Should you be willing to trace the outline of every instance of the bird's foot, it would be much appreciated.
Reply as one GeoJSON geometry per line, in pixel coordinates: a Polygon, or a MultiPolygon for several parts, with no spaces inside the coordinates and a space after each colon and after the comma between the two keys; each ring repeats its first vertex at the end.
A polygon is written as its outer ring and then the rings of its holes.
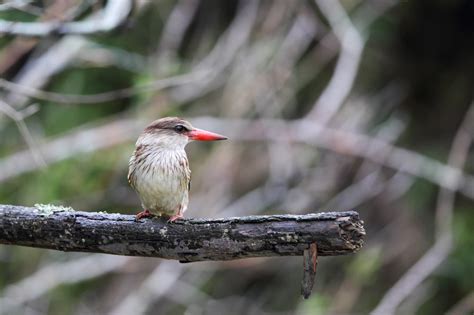
{"type": "Polygon", "coordinates": [[[149,210],[145,210],[141,212],[137,214],[136,213],[136,217],[135,220],[137,221],[143,218],[145,218],[153,216],[152,214],[149,210]]]}
{"type": "Polygon", "coordinates": [[[177,220],[178,219],[179,219],[183,218],[183,214],[179,213],[179,214],[174,215],[169,218],[167,222],[170,223],[171,223],[177,220]]]}

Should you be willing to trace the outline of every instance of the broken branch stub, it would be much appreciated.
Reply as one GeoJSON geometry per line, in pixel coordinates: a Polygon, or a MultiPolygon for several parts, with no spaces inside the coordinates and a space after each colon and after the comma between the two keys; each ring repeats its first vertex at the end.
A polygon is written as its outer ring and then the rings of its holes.
{"type": "Polygon", "coordinates": [[[316,272],[318,260],[317,247],[316,243],[309,244],[309,248],[304,251],[303,256],[303,277],[301,285],[301,293],[304,298],[308,299],[311,294],[315,281],[316,272]]]}

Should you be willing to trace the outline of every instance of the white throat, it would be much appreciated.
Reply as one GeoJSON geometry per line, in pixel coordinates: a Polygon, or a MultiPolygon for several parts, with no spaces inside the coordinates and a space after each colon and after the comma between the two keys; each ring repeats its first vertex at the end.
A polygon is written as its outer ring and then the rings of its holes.
{"type": "Polygon", "coordinates": [[[162,150],[177,151],[184,151],[185,146],[188,144],[189,140],[188,136],[178,134],[174,135],[166,135],[143,133],[138,139],[135,146],[144,145],[149,145],[162,150]]]}

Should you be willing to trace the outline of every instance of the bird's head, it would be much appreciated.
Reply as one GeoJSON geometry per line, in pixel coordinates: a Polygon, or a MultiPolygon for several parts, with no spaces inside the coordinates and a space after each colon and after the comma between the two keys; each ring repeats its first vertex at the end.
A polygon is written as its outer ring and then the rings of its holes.
{"type": "Polygon", "coordinates": [[[169,149],[184,149],[187,143],[194,140],[201,141],[208,141],[225,140],[227,137],[214,133],[193,127],[188,121],[175,117],[167,117],[156,120],[146,127],[142,134],[137,141],[137,145],[155,145],[169,149]]]}

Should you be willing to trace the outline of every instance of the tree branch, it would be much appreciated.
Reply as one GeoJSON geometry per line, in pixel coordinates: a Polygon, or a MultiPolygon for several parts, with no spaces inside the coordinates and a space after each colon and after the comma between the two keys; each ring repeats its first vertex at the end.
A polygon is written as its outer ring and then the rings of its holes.
{"type": "Polygon", "coordinates": [[[0,20],[0,34],[4,34],[28,36],[47,36],[53,34],[78,34],[85,35],[111,31],[117,27],[126,20],[132,9],[132,1],[128,0],[109,0],[103,9],[89,18],[83,21],[78,21],[62,23],[61,21],[23,22],[16,22],[0,20]]]}
{"type": "Polygon", "coordinates": [[[359,218],[358,213],[353,211],[320,213],[303,215],[279,215],[239,217],[219,219],[187,219],[168,224],[165,219],[158,218],[135,221],[135,216],[129,215],[84,212],[62,207],[47,205],[39,205],[31,207],[0,205],[0,244],[6,244],[45,248],[67,251],[92,252],[120,255],[154,257],[179,260],[185,262],[212,260],[229,260],[250,257],[303,255],[303,251],[313,243],[317,243],[318,255],[324,256],[349,254],[356,251],[362,247],[365,234],[363,223],[359,218]]]}

